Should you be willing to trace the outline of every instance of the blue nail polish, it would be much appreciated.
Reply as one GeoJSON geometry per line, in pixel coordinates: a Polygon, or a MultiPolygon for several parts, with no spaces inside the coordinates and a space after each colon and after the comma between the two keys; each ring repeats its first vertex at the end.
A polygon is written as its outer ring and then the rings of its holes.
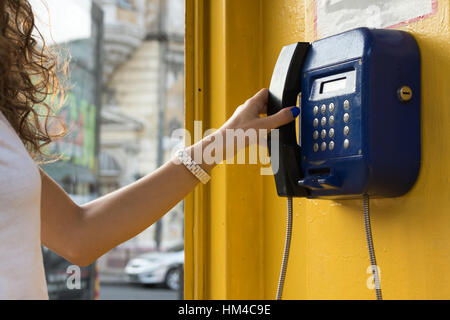
{"type": "Polygon", "coordinates": [[[297,107],[295,107],[290,110],[292,114],[293,118],[297,118],[300,112],[300,109],[297,107]]]}

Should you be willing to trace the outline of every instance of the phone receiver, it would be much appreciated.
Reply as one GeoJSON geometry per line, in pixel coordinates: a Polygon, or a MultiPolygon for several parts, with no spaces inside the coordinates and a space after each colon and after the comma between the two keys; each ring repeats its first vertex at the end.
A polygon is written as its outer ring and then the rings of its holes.
{"type": "MultiPolygon", "coordinates": [[[[310,47],[310,43],[304,42],[299,42],[294,44],[283,47],[280,54],[274,70],[269,89],[268,114],[270,116],[278,112],[283,108],[295,106],[297,102],[297,98],[301,90],[302,72],[302,67],[308,51],[310,47]]],[[[307,188],[299,186],[298,182],[303,178],[301,167],[301,147],[297,144],[295,122],[292,122],[279,128],[279,154],[272,154],[272,146],[271,135],[269,134],[268,141],[269,153],[275,178],[277,192],[279,196],[288,197],[304,197],[308,196],[309,192],[307,188]]]]}

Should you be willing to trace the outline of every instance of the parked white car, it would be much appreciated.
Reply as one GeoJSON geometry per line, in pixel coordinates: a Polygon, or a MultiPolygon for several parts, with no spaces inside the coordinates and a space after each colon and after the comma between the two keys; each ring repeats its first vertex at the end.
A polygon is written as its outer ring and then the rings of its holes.
{"type": "Polygon", "coordinates": [[[164,252],[147,253],[140,256],[129,261],[125,269],[125,273],[127,274],[128,281],[132,283],[149,284],[165,284],[169,289],[176,290],[180,288],[181,271],[184,264],[184,249],[181,247],[177,247],[164,252]]]}

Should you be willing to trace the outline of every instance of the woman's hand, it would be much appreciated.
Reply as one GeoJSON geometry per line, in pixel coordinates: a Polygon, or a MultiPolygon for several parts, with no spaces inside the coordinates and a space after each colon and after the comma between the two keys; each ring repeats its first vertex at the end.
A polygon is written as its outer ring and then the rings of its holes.
{"type": "Polygon", "coordinates": [[[242,129],[245,131],[249,129],[263,129],[272,130],[288,123],[294,120],[298,116],[300,111],[298,107],[285,108],[273,115],[265,117],[259,117],[263,114],[267,114],[268,97],[269,93],[268,89],[261,89],[256,95],[249,99],[243,104],[237,108],[232,117],[222,126],[220,130],[233,129],[242,129]]]}
{"type": "MultiPolygon", "coordinates": [[[[237,108],[233,115],[219,130],[209,137],[215,139],[216,137],[224,141],[224,159],[236,154],[244,147],[256,144],[265,145],[266,134],[273,130],[291,122],[299,115],[300,111],[298,107],[291,107],[285,108],[273,115],[262,117],[260,116],[267,114],[269,89],[262,89],[255,95],[237,108]],[[239,143],[239,139],[244,139],[244,144],[239,143]]],[[[207,142],[212,140],[207,137],[207,142]]]]}
{"type": "Polygon", "coordinates": [[[271,116],[261,117],[261,115],[267,114],[269,89],[262,89],[254,96],[238,107],[232,116],[221,128],[186,150],[192,155],[202,155],[202,158],[198,156],[193,159],[202,166],[205,171],[210,172],[215,165],[237,154],[241,149],[258,143],[264,145],[265,135],[272,130],[291,122],[298,116],[300,111],[298,107],[288,107],[271,116]],[[221,146],[222,150],[219,154],[216,154],[217,149],[209,147],[213,143],[221,146]],[[209,149],[212,152],[202,152],[209,149]],[[222,142],[218,143],[219,139],[222,142]]]}

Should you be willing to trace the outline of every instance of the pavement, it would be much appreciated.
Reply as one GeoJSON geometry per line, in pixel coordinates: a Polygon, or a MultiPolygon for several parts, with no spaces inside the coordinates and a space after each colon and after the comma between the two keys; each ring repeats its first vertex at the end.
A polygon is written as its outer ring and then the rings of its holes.
{"type": "Polygon", "coordinates": [[[100,300],[178,300],[179,296],[178,292],[157,286],[144,285],[124,283],[120,284],[104,283],[100,283],[100,300]]]}
{"type": "Polygon", "coordinates": [[[110,274],[100,273],[99,277],[100,281],[100,300],[179,300],[179,292],[164,288],[159,285],[145,285],[128,283],[125,274],[110,274]]]}
{"type": "Polygon", "coordinates": [[[125,274],[110,274],[100,273],[99,275],[99,279],[101,284],[108,284],[112,285],[115,284],[122,285],[120,284],[128,283],[127,280],[127,278],[125,274]]]}

